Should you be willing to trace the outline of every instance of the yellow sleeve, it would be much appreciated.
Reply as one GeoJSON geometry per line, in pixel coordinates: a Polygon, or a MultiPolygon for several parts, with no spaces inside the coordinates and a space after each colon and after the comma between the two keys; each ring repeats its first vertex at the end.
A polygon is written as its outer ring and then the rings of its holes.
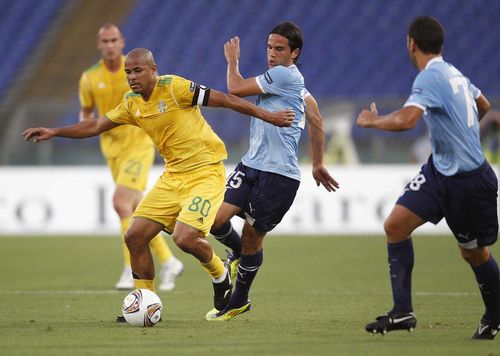
{"type": "Polygon", "coordinates": [[[197,105],[207,105],[210,91],[210,89],[202,85],[199,85],[189,80],[185,79],[181,77],[175,77],[171,84],[171,91],[175,101],[179,107],[189,107],[197,105]]]}
{"type": "Polygon", "coordinates": [[[92,94],[92,90],[89,79],[88,80],[88,75],[84,72],[81,76],[79,83],[79,98],[80,104],[82,108],[92,108],[92,110],[95,106],[95,103],[94,98],[92,94]]]}
{"type": "Polygon", "coordinates": [[[115,108],[107,112],[105,116],[110,120],[116,123],[123,124],[129,124],[137,126],[137,123],[134,117],[128,109],[127,100],[126,98],[123,98],[119,105],[115,108]]]}

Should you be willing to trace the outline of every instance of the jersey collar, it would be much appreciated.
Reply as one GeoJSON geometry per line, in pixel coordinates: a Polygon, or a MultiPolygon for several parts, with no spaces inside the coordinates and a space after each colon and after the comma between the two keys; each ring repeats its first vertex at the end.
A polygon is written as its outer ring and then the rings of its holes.
{"type": "Polygon", "coordinates": [[[443,62],[444,61],[442,56],[438,56],[436,57],[435,57],[428,61],[425,67],[425,69],[428,69],[432,63],[441,62],[443,62]]]}

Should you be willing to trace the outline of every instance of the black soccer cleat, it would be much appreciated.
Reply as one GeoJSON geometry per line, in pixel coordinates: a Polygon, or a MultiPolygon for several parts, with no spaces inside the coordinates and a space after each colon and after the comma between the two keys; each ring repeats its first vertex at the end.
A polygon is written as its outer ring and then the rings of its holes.
{"type": "Polygon", "coordinates": [[[373,334],[379,333],[381,334],[385,334],[390,331],[399,330],[406,330],[410,332],[416,327],[417,321],[415,314],[411,312],[407,313],[399,312],[394,312],[392,311],[385,315],[378,316],[374,322],[370,323],[365,326],[365,330],[373,334]]]}
{"type": "Polygon", "coordinates": [[[500,331],[500,319],[495,322],[488,320],[483,316],[479,324],[478,328],[472,337],[472,339],[477,340],[493,340],[498,332],[500,331]]]}
{"type": "Polygon", "coordinates": [[[121,316],[117,316],[116,318],[116,322],[119,323],[126,323],[126,321],[125,317],[121,316]]]}
{"type": "Polygon", "coordinates": [[[228,305],[229,299],[231,295],[232,289],[232,285],[228,269],[227,269],[226,278],[222,282],[218,283],[213,282],[214,296],[214,308],[219,311],[223,309],[228,305]]]}

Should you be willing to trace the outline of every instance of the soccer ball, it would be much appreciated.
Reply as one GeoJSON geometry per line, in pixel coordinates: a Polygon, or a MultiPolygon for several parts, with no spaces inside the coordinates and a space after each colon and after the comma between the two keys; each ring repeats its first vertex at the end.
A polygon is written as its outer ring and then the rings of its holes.
{"type": "Polygon", "coordinates": [[[122,309],[122,313],[126,321],[133,326],[137,326],[152,327],[160,321],[163,309],[162,303],[159,297],[153,292],[147,289],[136,289],[128,294],[123,300],[122,309]]]}

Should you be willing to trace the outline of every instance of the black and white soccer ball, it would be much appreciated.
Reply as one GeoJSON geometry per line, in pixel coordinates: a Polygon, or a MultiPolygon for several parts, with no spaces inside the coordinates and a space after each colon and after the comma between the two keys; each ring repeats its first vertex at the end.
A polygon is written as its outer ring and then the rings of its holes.
{"type": "Polygon", "coordinates": [[[147,289],[136,289],[128,294],[123,300],[122,309],[122,314],[129,325],[136,326],[151,327],[157,324],[161,319],[163,310],[163,306],[161,301],[157,294],[147,289]]]}

